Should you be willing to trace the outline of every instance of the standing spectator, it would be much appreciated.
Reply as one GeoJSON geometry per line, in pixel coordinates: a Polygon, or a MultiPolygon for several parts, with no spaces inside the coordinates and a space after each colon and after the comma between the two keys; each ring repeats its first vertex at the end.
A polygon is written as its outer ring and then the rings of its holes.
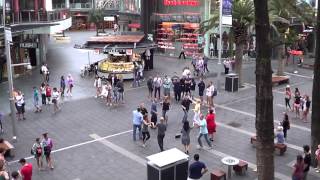
{"type": "Polygon", "coordinates": [[[27,163],[25,159],[23,158],[19,160],[19,162],[21,165],[22,166],[20,170],[20,173],[22,177],[22,180],[31,180],[32,178],[32,165],[31,163],[27,163]]]}
{"type": "Polygon", "coordinates": [[[143,72],[144,69],[142,63],[139,62],[138,65],[138,73],[139,79],[138,77],[139,81],[139,87],[140,85],[140,81],[144,81],[144,77],[143,72]]]}
{"type": "Polygon", "coordinates": [[[192,96],[191,93],[191,89],[192,79],[190,77],[186,77],[184,82],[185,86],[185,94],[190,94],[188,95],[192,96]]]}
{"type": "Polygon", "coordinates": [[[70,73],[67,77],[67,87],[68,85],[67,90],[67,96],[71,96],[72,98],[72,90],[74,86],[74,81],[72,76],[71,75],[70,73]]]}
{"type": "Polygon", "coordinates": [[[158,139],[158,144],[160,148],[161,153],[163,150],[164,152],[163,144],[163,140],[165,136],[166,126],[164,123],[164,118],[162,117],[160,118],[160,122],[161,123],[157,124],[158,132],[157,141],[158,139]]]}
{"type": "Polygon", "coordinates": [[[228,59],[224,60],[223,65],[224,63],[225,74],[229,74],[229,70],[231,69],[231,63],[230,59],[226,58],[228,59]]]}
{"type": "Polygon", "coordinates": [[[162,80],[158,74],[154,79],[153,82],[155,91],[154,92],[154,98],[156,98],[156,94],[158,93],[158,100],[160,100],[160,94],[161,94],[160,90],[161,92],[162,80]]]}
{"type": "Polygon", "coordinates": [[[174,95],[176,102],[179,102],[181,98],[181,86],[179,78],[176,76],[175,75],[172,79],[173,85],[174,95]]]}
{"type": "Polygon", "coordinates": [[[138,127],[139,133],[139,138],[141,139],[142,134],[141,133],[141,126],[143,119],[143,114],[142,116],[140,108],[137,108],[137,110],[134,110],[133,113],[133,140],[136,141],[136,130],[138,127]]]}
{"type": "Polygon", "coordinates": [[[208,131],[210,141],[213,141],[214,135],[214,134],[216,131],[215,115],[214,111],[211,107],[208,114],[207,113],[206,119],[208,131]]]}
{"type": "Polygon", "coordinates": [[[21,91],[18,91],[17,95],[15,97],[15,102],[17,111],[18,119],[19,120],[21,120],[21,115],[23,120],[25,120],[26,119],[24,115],[25,111],[25,103],[23,93],[22,95],[21,91]]]}
{"type": "Polygon", "coordinates": [[[36,109],[35,108],[35,112],[41,112],[42,110],[39,104],[39,98],[40,100],[39,96],[39,92],[37,88],[35,87],[33,87],[33,102],[36,109]]]}
{"type": "Polygon", "coordinates": [[[208,62],[209,58],[206,56],[205,55],[203,63],[204,67],[204,72],[207,72],[205,71],[209,72],[208,67],[208,62]]]}
{"type": "Polygon", "coordinates": [[[213,105],[212,101],[213,95],[212,97],[213,94],[211,86],[211,84],[208,84],[206,90],[207,104],[208,107],[211,107],[213,105]]]}
{"type": "Polygon", "coordinates": [[[291,96],[291,92],[290,85],[287,85],[285,91],[285,103],[286,111],[289,106],[289,110],[291,110],[290,102],[291,96]]]}
{"type": "Polygon", "coordinates": [[[147,48],[145,52],[146,63],[147,69],[148,71],[150,68],[150,62],[151,52],[149,48],[147,48]]]}
{"type": "Polygon", "coordinates": [[[59,104],[59,96],[60,96],[58,91],[57,88],[53,88],[52,98],[52,102],[54,106],[53,109],[54,107],[54,113],[56,113],[59,109],[60,111],[60,108],[58,104],[59,104]]]}
{"type": "Polygon", "coordinates": [[[206,166],[203,162],[199,161],[199,154],[195,154],[194,157],[195,162],[192,163],[189,167],[189,175],[188,180],[192,180],[201,179],[201,178],[208,170],[206,166]]]}
{"type": "Polygon", "coordinates": [[[146,113],[143,117],[142,128],[142,147],[146,147],[146,143],[149,138],[150,140],[149,126],[151,126],[151,123],[149,119],[147,114],[146,113]]]}
{"type": "Polygon", "coordinates": [[[151,108],[150,113],[151,111],[151,122],[155,125],[157,125],[157,114],[158,116],[157,108],[157,104],[155,99],[152,100],[151,108]]]}
{"type": "Polygon", "coordinates": [[[317,162],[317,167],[315,169],[318,174],[320,171],[320,145],[319,143],[317,150],[315,151],[315,155],[317,162]]]}
{"type": "Polygon", "coordinates": [[[206,140],[208,145],[211,150],[212,146],[212,145],[208,138],[208,133],[207,124],[205,119],[203,115],[201,113],[200,117],[200,121],[195,125],[199,126],[200,130],[199,132],[198,141],[200,148],[203,148],[202,141],[201,142],[201,137],[204,136],[205,140],[206,140]]]}
{"type": "Polygon", "coordinates": [[[42,74],[43,78],[43,82],[49,82],[46,80],[49,80],[49,71],[47,65],[43,63],[40,70],[40,74],[42,74]]]}
{"type": "Polygon", "coordinates": [[[48,167],[53,170],[54,169],[53,165],[53,161],[51,156],[51,152],[53,148],[53,144],[52,139],[48,137],[48,133],[44,133],[43,135],[43,139],[41,143],[43,148],[44,153],[48,167]]]}
{"type": "Polygon", "coordinates": [[[296,113],[296,118],[299,118],[300,116],[300,107],[301,97],[300,92],[298,88],[295,88],[295,94],[294,92],[295,97],[293,98],[295,98],[294,105],[294,109],[296,113]]]}
{"type": "Polygon", "coordinates": [[[166,97],[165,95],[164,100],[162,103],[162,116],[165,120],[166,124],[168,123],[168,119],[167,112],[169,111],[170,107],[169,97],[167,95],[166,97]]]}
{"type": "Polygon", "coordinates": [[[170,78],[166,75],[165,76],[163,82],[164,96],[168,96],[169,100],[170,98],[170,92],[172,84],[172,82],[170,78]]]}
{"type": "Polygon", "coordinates": [[[309,113],[310,109],[311,103],[310,99],[308,95],[305,95],[305,107],[303,109],[303,117],[302,118],[303,122],[307,122],[307,117],[309,113]]]}
{"type": "Polygon", "coordinates": [[[0,113],[0,121],[1,133],[3,133],[4,132],[3,127],[2,121],[3,119],[4,115],[1,111],[0,113]]]}
{"type": "Polygon", "coordinates": [[[51,88],[49,84],[46,84],[46,93],[47,103],[50,104],[51,103],[51,99],[52,93],[51,88]]]}
{"type": "Polygon", "coordinates": [[[185,78],[187,77],[182,77],[180,80],[180,84],[181,96],[184,97],[185,95],[185,78]]]}
{"type": "Polygon", "coordinates": [[[60,81],[60,87],[61,97],[64,97],[64,95],[66,84],[64,77],[65,76],[61,76],[60,81]]]}
{"type": "Polygon", "coordinates": [[[152,96],[154,87],[153,86],[153,79],[151,75],[147,81],[148,93],[148,98],[150,98],[151,100],[152,96]]]}
{"type": "Polygon", "coordinates": [[[284,113],[283,122],[282,120],[281,124],[283,128],[283,130],[284,138],[287,139],[287,130],[291,129],[290,128],[290,123],[288,114],[285,112],[284,113]]]}
{"type": "Polygon", "coordinates": [[[211,57],[215,56],[215,52],[213,42],[211,42],[210,45],[209,49],[210,47],[210,55],[211,57]]]}
{"type": "Polygon", "coordinates": [[[185,52],[185,50],[183,46],[181,47],[181,51],[179,55],[179,60],[181,57],[182,55],[184,59],[186,59],[185,52]]]}
{"type": "Polygon", "coordinates": [[[192,103],[190,96],[186,95],[185,95],[181,103],[183,110],[186,110],[184,111],[188,112],[190,108],[190,104],[192,103]]]}
{"type": "Polygon", "coordinates": [[[200,100],[201,100],[201,104],[203,104],[203,97],[205,88],[205,84],[202,77],[201,79],[200,77],[200,82],[198,84],[198,89],[200,100]]]}
{"type": "Polygon", "coordinates": [[[304,163],[305,167],[304,165],[303,176],[303,180],[307,180],[307,176],[310,169],[311,163],[311,158],[310,147],[308,145],[304,145],[303,147],[304,153],[304,163]]]}
{"type": "Polygon", "coordinates": [[[96,98],[100,95],[101,91],[102,84],[101,79],[98,75],[97,77],[96,75],[94,83],[94,87],[96,88],[96,94],[95,98],[96,98]]]}
{"type": "Polygon", "coordinates": [[[182,136],[181,137],[181,142],[184,147],[184,152],[187,154],[189,154],[190,142],[190,126],[188,121],[184,121],[183,123],[183,127],[181,131],[182,136]]]}
{"type": "Polygon", "coordinates": [[[118,102],[124,103],[124,87],[123,80],[124,79],[120,78],[116,85],[116,86],[118,89],[118,102]]]}
{"type": "Polygon", "coordinates": [[[40,87],[41,96],[42,104],[42,105],[46,105],[46,87],[45,83],[42,83],[40,87]]]}
{"type": "Polygon", "coordinates": [[[197,84],[196,83],[194,78],[191,78],[191,83],[190,90],[192,99],[194,96],[195,89],[197,84]]]}
{"type": "Polygon", "coordinates": [[[36,138],[36,142],[33,145],[31,151],[35,158],[37,163],[38,170],[41,170],[43,166],[42,158],[43,152],[43,148],[40,142],[40,138],[36,138]]]}
{"type": "Polygon", "coordinates": [[[293,167],[294,169],[292,175],[292,180],[302,180],[303,176],[304,166],[303,157],[300,155],[298,155],[296,161],[296,162],[293,167]]]}

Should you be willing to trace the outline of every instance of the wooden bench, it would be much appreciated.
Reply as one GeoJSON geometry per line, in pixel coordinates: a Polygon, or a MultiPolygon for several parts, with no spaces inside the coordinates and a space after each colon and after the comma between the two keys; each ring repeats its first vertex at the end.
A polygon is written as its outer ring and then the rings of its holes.
{"type": "Polygon", "coordinates": [[[226,180],[226,173],[223,171],[218,169],[214,169],[211,173],[211,180],[223,180],[221,179],[226,180]]]}
{"type": "Polygon", "coordinates": [[[250,140],[250,144],[251,143],[253,147],[257,147],[256,146],[257,137],[256,136],[252,136],[250,140]]]}
{"type": "Polygon", "coordinates": [[[0,143],[0,148],[4,149],[5,151],[4,156],[7,157],[13,157],[14,155],[14,146],[9,142],[5,140],[4,139],[3,143],[0,143]]]}
{"type": "Polygon", "coordinates": [[[289,83],[289,77],[285,76],[273,76],[272,79],[272,85],[279,85],[287,83],[289,83]]]}
{"type": "Polygon", "coordinates": [[[274,148],[275,146],[275,153],[280,155],[280,156],[284,155],[285,151],[286,153],[287,147],[285,144],[275,144],[274,148]]]}
{"type": "Polygon", "coordinates": [[[241,161],[240,159],[239,164],[233,166],[233,169],[237,175],[242,175],[246,174],[246,172],[248,168],[248,163],[242,160],[241,161]]]}

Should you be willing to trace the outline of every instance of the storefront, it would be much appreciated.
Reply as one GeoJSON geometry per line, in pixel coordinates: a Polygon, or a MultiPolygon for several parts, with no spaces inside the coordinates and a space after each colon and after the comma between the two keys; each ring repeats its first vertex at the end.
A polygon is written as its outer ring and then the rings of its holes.
{"type": "Polygon", "coordinates": [[[96,62],[98,65],[98,75],[101,76],[107,77],[111,74],[115,74],[119,77],[125,79],[134,79],[134,72],[135,67],[140,66],[145,69],[153,69],[153,49],[155,48],[155,44],[145,39],[143,34],[130,34],[128,35],[115,35],[107,36],[91,37],[82,48],[89,49],[93,49],[102,53],[106,55],[104,59],[101,59],[96,62]],[[150,49],[150,57],[146,59],[145,52],[150,49]]]}
{"type": "Polygon", "coordinates": [[[208,48],[209,44],[209,37],[207,37],[199,31],[200,24],[204,19],[208,19],[210,7],[210,1],[206,0],[159,0],[152,14],[151,22],[152,26],[151,28],[151,32],[154,32],[154,39],[158,45],[157,52],[172,56],[178,56],[183,49],[186,55],[186,56],[199,55],[204,53],[205,48],[209,49],[208,48]]]}

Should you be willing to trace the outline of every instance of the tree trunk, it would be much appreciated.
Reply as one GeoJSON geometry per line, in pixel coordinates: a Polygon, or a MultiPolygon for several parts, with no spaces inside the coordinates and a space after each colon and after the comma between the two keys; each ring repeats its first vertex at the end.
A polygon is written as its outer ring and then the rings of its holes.
{"type": "MultiPolygon", "coordinates": [[[[320,38],[320,18],[319,14],[320,12],[320,8],[318,8],[317,13],[318,14],[317,18],[316,39],[317,39],[316,44],[316,53],[314,67],[313,92],[312,90],[312,109],[313,109],[311,117],[312,122],[311,123],[311,138],[312,148],[311,146],[312,152],[313,160],[315,160],[314,155],[314,153],[320,143],[320,110],[319,112],[320,104],[320,54],[320,41],[318,41],[320,38]]],[[[318,0],[318,4],[320,4],[320,0],[318,0]]]]}
{"type": "Polygon", "coordinates": [[[274,180],[274,134],[273,111],[272,79],[271,58],[270,27],[268,13],[268,0],[254,0],[255,11],[256,41],[257,52],[256,65],[256,123],[257,143],[256,154],[257,162],[258,180],[274,180]]]}
{"type": "Polygon", "coordinates": [[[285,56],[285,45],[283,44],[279,45],[278,45],[276,49],[277,49],[277,56],[278,64],[277,75],[280,76],[284,76],[284,72],[285,56]]]}
{"type": "Polygon", "coordinates": [[[99,32],[98,34],[99,28],[98,29],[99,23],[97,23],[95,24],[96,28],[96,36],[99,36],[99,32]]]}
{"type": "Polygon", "coordinates": [[[238,43],[236,44],[235,55],[235,71],[237,75],[238,73],[239,81],[239,87],[242,87],[243,80],[242,77],[242,66],[243,56],[244,44],[242,43],[238,43]]]}

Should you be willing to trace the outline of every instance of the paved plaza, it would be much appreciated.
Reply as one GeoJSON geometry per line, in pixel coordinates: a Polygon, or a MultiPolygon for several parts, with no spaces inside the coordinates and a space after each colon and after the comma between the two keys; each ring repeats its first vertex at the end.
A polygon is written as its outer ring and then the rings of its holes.
{"type": "MultiPolygon", "coordinates": [[[[96,32],[73,32],[68,34],[71,38],[71,43],[61,43],[51,40],[48,49],[48,65],[51,71],[50,86],[58,86],[60,75],[72,74],[75,79],[74,97],[65,98],[62,104],[62,110],[54,115],[52,105],[45,106],[42,113],[34,113],[32,103],[32,86],[40,86],[41,80],[39,69],[34,69],[31,74],[13,80],[15,88],[24,91],[26,98],[26,121],[17,121],[18,140],[14,145],[16,150],[14,158],[8,160],[10,165],[10,170],[17,170],[20,166],[16,161],[24,156],[36,167],[35,161],[30,156],[30,150],[35,138],[40,136],[44,132],[48,132],[54,143],[53,157],[55,169],[51,170],[39,171],[34,167],[33,180],[96,180],[100,179],[121,180],[127,179],[140,180],[147,180],[145,157],[159,152],[156,136],[158,131],[150,129],[151,137],[144,149],[139,142],[132,141],[132,111],[143,101],[149,111],[151,104],[147,97],[147,88],[143,86],[136,88],[131,88],[130,82],[125,83],[125,104],[114,107],[106,107],[102,100],[94,98],[95,92],[93,85],[93,78],[81,78],[79,74],[81,66],[88,62],[88,55],[73,48],[73,44],[84,43],[88,37],[93,36],[96,32]]],[[[191,162],[195,153],[199,153],[201,161],[205,162],[209,170],[216,169],[222,169],[226,171],[227,167],[221,163],[221,159],[226,156],[232,156],[246,161],[250,164],[247,174],[243,176],[232,175],[232,179],[239,180],[253,180],[257,178],[256,174],[253,170],[256,166],[255,149],[250,143],[250,137],[255,134],[255,62],[244,62],[243,68],[245,87],[234,93],[224,91],[224,85],[214,100],[216,105],[216,114],[217,132],[214,139],[212,151],[205,148],[201,150],[196,149],[198,131],[195,127],[191,132],[191,162]]],[[[275,175],[278,180],[291,180],[292,166],[297,155],[302,153],[302,146],[310,143],[310,116],[307,124],[294,118],[294,113],[289,112],[291,128],[288,132],[288,149],[284,156],[275,155],[275,175]]],[[[164,141],[164,148],[169,149],[175,147],[182,150],[181,139],[175,139],[175,134],[181,131],[183,113],[180,105],[172,100],[172,107],[168,113],[169,120],[168,127],[164,141]]],[[[184,66],[191,66],[190,60],[178,60],[174,58],[156,56],[154,70],[145,72],[146,76],[160,74],[174,75],[175,71],[180,75],[184,66]]],[[[295,65],[289,65],[286,69],[287,74],[290,78],[291,89],[298,87],[302,93],[311,95],[312,87],[312,70],[300,69],[298,74],[294,74],[295,65]]],[[[1,83],[0,88],[0,111],[6,114],[4,122],[5,133],[0,136],[5,139],[12,139],[12,134],[9,110],[7,83],[1,83]]],[[[284,103],[284,93],[285,85],[274,86],[273,94],[274,98],[274,120],[276,125],[282,118],[282,114],[285,110],[284,103]]],[[[209,67],[210,72],[205,81],[211,81],[216,82],[218,69],[217,60],[209,60],[209,67]]],[[[307,179],[314,180],[320,179],[320,174],[315,172],[312,168],[307,179]]],[[[99,55],[90,54],[91,62],[103,57],[99,55]]],[[[211,179],[208,172],[203,179],[207,180],[211,179]]],[[[278,62],[273,61],[274,71],[278,62]]],[[[188,118],[192,117],[191,111],[188,118]]],[[[206,107],[202,111],[206,113],[206,107]]]]}

